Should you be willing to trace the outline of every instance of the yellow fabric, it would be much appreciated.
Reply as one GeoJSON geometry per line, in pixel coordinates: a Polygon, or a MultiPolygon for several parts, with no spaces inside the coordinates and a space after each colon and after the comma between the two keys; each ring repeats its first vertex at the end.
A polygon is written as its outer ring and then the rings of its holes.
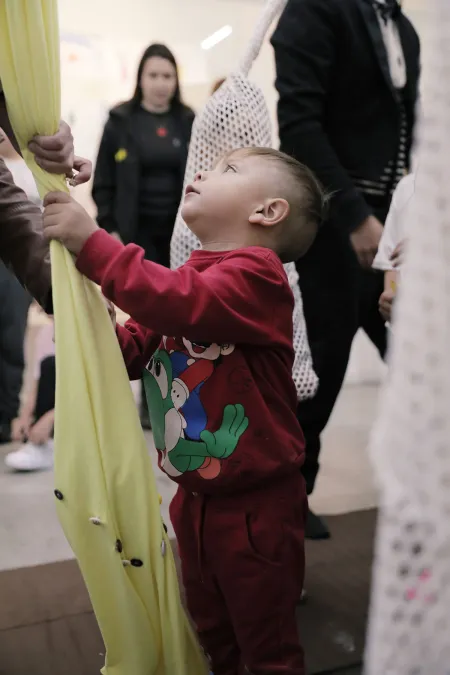
{"type": "MultiPolygon", "coordinates": [[[[181,606],[175,567],[169,543],[163,530],[155,481],[119,347],[106,310],[97,289],[76,271],[70,253],[54,242],[51,249],[57,361],[55,482],[62,500],[55,500],[65,533],[78,559],[107,648],[105,671],[108,675],[202,675],[207,669],[196,640],[181,606]],[[143,567],[124,566],[122,560],[141,559],[143,567]],[[122,542],[123,552],[116,551],[116,540],[122,542]]],[[[63,177],[49,176],[39,169],[26,149],[27,142],[35,133],[52,134],[57,130],[60,112],[59,37],[58,31],[57,0],[0,0],[0,75],[8,104],[11,121],[27,162],[35,175],[41,195],[50,190],[67,190],[63,177]]]]}

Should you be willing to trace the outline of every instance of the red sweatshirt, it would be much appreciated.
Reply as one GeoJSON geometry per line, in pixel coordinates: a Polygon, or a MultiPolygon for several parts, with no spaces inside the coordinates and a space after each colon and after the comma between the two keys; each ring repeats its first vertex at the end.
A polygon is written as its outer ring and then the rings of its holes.
{"type": "Polygon", "coordinates": [[[291,374],[294,360],[292,316],[294,301],[282,263],[273,252],[265,248],[253,247],[227,252],[195,251],[184,266],[174,271],[145,260],[143,250],[135,245],[125,246],[100,229],[89,239],[77,260],[77,268],[101,287],[105,296],[132,317],[124,327],[119,327],[117,332],[130,379],[144,378],[153,432],[161,468],[172,478],[190,491],[212,494],[246,490],[298,470],[304,459],[304,439],[296,417],[297,396],[291,374]]]}

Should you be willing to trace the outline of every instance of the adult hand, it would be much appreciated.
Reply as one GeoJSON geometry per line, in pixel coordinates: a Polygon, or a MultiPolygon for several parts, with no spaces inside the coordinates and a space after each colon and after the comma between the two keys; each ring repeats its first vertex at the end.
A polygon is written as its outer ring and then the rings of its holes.
{"type": "Polygon", "coordinates": [[[375,216],[371,215],[355,230],[350,235],[351,242],[360,263],[363,268],[370,268],[376,255],[381,237],[383,232],[383,227],[381,223],[375,216]]]}
{"type": "Polygon", "coordinates": [[[70,185],[73,187],[83,184],[89,181],[91,177],[92,173],[92,162],[88,159],[77,156],[75,156],[73,162],[73,170],[67,174],[69,181],[70,185]]]}
{"type": "Polygon", "coordinates": [[[389,289],[384,291],[380,297],[379,302],[379,310],[383,318],[387,322],[391,322],[392,310],[395,297],[395,292],[389,289]]]}
{"type": "Polygon", "coordinates": [[[66,193],[62,192],[52,192],[47,194],[44,200],[44,205],[43,224],[45,236],[49,239],[54,239],[59,241],[70,251],[76,255],[80,253],[84,245],[91,235],[99,229],[96,223],[79,203],[66,193]]]}
{"type": "Polygon", "coordinates": [[[90,161],[74,155],[74,150],[73,137],[69,126],[63,121],[60,122],[58,132],[52,136],[35,136],[29,143],[29,149],[35,156],[36,163],[44,170],[54,174],[63,174],[72,179],[75,186],[85,182],[90,179],[92,171],[92,166],[90,161]],[[73,170],[79,171],[76,177],[73,176],[73,170]]]}

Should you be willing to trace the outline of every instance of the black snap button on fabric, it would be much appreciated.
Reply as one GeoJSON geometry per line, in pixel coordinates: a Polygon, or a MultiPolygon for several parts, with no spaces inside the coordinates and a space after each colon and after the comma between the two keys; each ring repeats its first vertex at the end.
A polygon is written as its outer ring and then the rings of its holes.
{"type": "Polygon", "coordinates": [[[54,493],[55,497],[59,500],[62,501],[64,498],[62,492],[56,489],[55,488],[54,493]]]}
{"type": "Polygon", "coordinates": [[[137,559],[131,559],[131,565],[135,567],[141,567],[143,566],[143,562],[141,560],[137,559]]]}
{"type": "Polygon", "coordinates": [[[123,549],[123,547],[122,543],[119,538],[116,542],[115,546],[115,550],[119,553],[122,553],[123,549]]]}

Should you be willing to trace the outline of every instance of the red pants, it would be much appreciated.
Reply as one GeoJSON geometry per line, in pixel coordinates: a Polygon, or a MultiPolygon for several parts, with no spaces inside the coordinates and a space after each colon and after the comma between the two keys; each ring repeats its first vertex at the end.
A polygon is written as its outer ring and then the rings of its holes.
{"type": "Polygon", "coordinates": [[[234,496],[212,497],[191,494],[179,488],[170,506],[170,514],[178,542],[188,609],[196,626],[201,644],[209,657],[214,675],[238,675],[245,672],[255,675],[304,675],[304,658],[298,635],[295,612],[302,591],[304,572],[304,522],[306,514],[306,497],[303,479],[300,472],[262,489],[234,496]]]}

